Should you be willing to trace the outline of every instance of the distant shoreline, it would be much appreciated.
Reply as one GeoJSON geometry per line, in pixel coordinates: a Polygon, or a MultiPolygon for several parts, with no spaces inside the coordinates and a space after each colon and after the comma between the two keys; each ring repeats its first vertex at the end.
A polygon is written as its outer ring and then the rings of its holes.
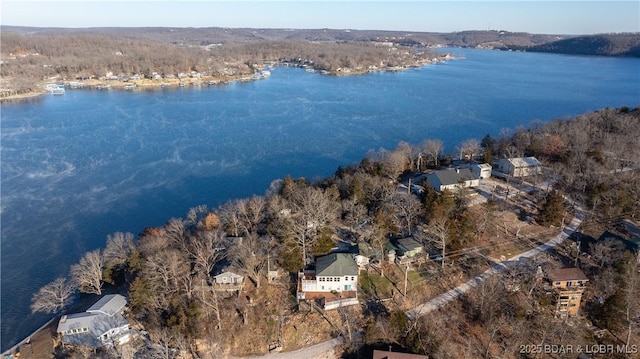
{"type": "MultiPolygon", "coordinates": [[[[80,90],[94,90],[113,89],[121,91],[134,90],[140,89],[147,90],[157,90],[163,88],[167,88],[174,89],[182,87],[204,87],[224,85],[239,81],[243,82],[254,81],[266,78],[253,75],[243,74],[245,75],[231,75],[222,77],[218,76],[204,76],[197,78],[150,79],[145,78],[137,80],[130,80],[126,81],[118,80],[101,80],[97,79],[79,80],[72,81],[66,80],[55,82],[65,86],[65,88],[72,88],[80,90]],[[75,84],[76,88],[70,85],[75,84]],[[130,86],[133,88],[126,88],[130,86]]],[[[313,69],[307,69],[311,72],[318,72],[325,75],[334,76],[348,76],[361,75],[369,73],[384,72],[396,72],[417,69],[427,65],[441,63],[450,60],[459,59],[449,55],[448,56],[437,60],[430,60],[410,66],[400,66],[385,68],[381,68],[362,70],[324,71],[313,69]]],[[[10,102],[31,99],[50,94],[50,92],[44,88],[48,84],[43,82],[38,84],[40,91],[35,91],[2,97],[0,99],[0,103],[10,102]]],[[[275,66],[297,67],[303,69],[302,67],[291,64],[279,64],[275,66]]]]}

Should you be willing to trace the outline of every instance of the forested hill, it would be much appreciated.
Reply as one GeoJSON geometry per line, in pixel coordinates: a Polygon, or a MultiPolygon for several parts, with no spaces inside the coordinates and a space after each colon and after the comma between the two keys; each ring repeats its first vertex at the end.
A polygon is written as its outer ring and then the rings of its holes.
{"type": "Polygon", "coordinates": [[[549,52],[554,53],[584,55],[621,56],[630,57],[640,57],[640,36],[637,34],[620,34],[617,35],[580,36],[556,41],[530,47],[527,51],[549,52]]]}
{"type": "Polygon", "coordinates": [[[280,40],[335,41],[345,42],[354,41],[385,41],[407,46],[443,46],[492,48],[510,50],[548,52],[570,54],[610,56],[623,56],[640,57],[640,33],[603,34],[582,36],[535,34],[494,30],[478,31],[466,31],[443,33],[367,30],[329,29],[262,29],[240,28],[172,28],[153,27],[143,28],[87,28],[81,29],[59,28],[44,28],[1,26],[1,34],[12,33],[28,36],[88,34],[122,38],[146,40],[183,45],[206,45],[220,43],[239,43],[280,40]]]}

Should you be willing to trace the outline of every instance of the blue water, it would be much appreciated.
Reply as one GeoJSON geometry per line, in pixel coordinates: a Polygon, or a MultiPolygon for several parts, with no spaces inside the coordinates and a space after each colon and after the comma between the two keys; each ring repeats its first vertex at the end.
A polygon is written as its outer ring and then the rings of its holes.
{"type": "Polygon", "coordinates": [[[49,319],[44,315],[32,315],[29,310],[30,298],[39,287],[64,274],[85,252],[103,246],[107,235],[117,231],[139,232],[146,226],[159,226],[172,217],[184,216],[188,209],[202,203],[214,208],[229,199],[264,193],[272,180],[288,175],[312,178],[331,175],[338,166],[358,162],[369,149],[392,148],[401,140],[416,144],[427,138],[441,138],[449,150],[465,139],[499,134],[500,130],[528,124],[532,121],[562,118],[605,107],[640,106],[640,59],[622,59],[492,51],[452,49],[456,55],[465,55],[465,59],[398,73],[380,73],[349,77],[330,77],[291,68],[275,68],[270,79],[211,88],[133,92],[69,90],[64,96],[45,96],[25,103],[3,104],[1,110],[1,305],[1,343],[3,351],[49,319]]]}

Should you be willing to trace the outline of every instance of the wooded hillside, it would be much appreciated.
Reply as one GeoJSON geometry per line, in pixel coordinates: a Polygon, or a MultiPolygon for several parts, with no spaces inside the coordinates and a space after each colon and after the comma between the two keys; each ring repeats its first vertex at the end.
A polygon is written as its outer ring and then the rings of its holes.
{"type": "MultiPolygon", "coordinates": [[[[359,163],[339,168],[334,176],[314,182],[289,177],[274,181],[264,196],[231,200],[219,208],[195,207],[183,218],[173,218],[160,228],[146,228],[138,235],[118,233],[108,237],[106,249],[89,252],[71,269],[72,279],[61,278],[46,288],[63,288],[67,300],[76,288],[85,293],[102,293],[103,288],[126,288],[130,305],[130,320],[148,332],[150,342],[136,341],[130,350],[145,358],[175,357],[179,353],[209,358],[264,353],[274,341],[282,342],[286,351],[340,335],[345,339],[340,354],[343,358],[369,357],[371,348],[396,348],[437,358],[535,357],[531,351],[523,352],[523,344],[607,345],[636,343],[640,338],[639,267],[633,253],[614,240],[595,241],[606,229],[626,236],[619,228],[620,218],[640,218],[639,108],[602,109],[567,120],[558,120],[461,143],[458,152],[479,160],[528,155],[538,156],[544,164],[544,173],[533,181],[549,181],[551,188],[525,192],[504,180],[498,184],[518,191],[517,196],[493,195],[486,203],[471,205],[474,196],[469,189],[439,193],[427,186],[418,195],[403,188],[401,183],[420,176],[425,169],[433,170],[451,165],[451,155],[442,153],[443,143],[431,138],[416,146],[402,142],[393,150],[372,152],[359,163]],[[295,296],[297,274],[315,256],[325,254],[347,243],[377,252],[370,266],[360,272],[358,287],[360,305],[322,313],[299,306],[295,296]],[[529,250],[557,234],[576,212],[560,193],[587,204],[589,210],[582,230],[559,247],[536,258],[520,261],[441,309],[419,318],[408,318],[405,311],[487,270],[500,258],[529,250]],[[553,298],[536,273],[539,267],[556,268],[570,265],[582,269],[590,281],[579,317],[558,320],[553,298]],[[389,241],[399,237],[416,239],[428,254],[422,264],[402,267],[387,259],[389,241]],[[228,270],[246,277],[242,287],[229,293],[215,292],[212,275],[228,270]],[[281,271],[278,279],[267,279],[267,269],[281,271]],[[595,337],[596,329],[609,334],[595,337]]],[[[33,296],[33,309],[54,312],[64,309],[68,300],[42,303],[41,293],[33,296]]],[[[121,355],[113,350],[89,353],[71,348],[60,348],[60,357],[109,356],[121,355]]]]}
{"type": "Polygon", "coordinates": [[[640,36],[636,34],[613,34],[575,37],[571,36],[540,35],[502,31],[467,31],[451,33],[430,33],[390,31],[317,29],[313,30],[269,29],[189,28],[89,28],[85,29],[39,28],[2,26],[0,34],[0,74],[3,78],[3,94],[18,94],[38,91],[38,84],[43,82],[104,77],[106,73],[150,76],[154,73],[165,75],[197,71],[220,77],[252,74],[254,64],[262,65],[264,61],[276,61],[282,59],[299,59],[316,69],[334,73],[345,69],[352,73],[402,66],[413,66],[429,61],[438,56],[425,48],[441,46],[493,48],[507,50],[534,51],[611,56],[640,56],[640,36]]]}

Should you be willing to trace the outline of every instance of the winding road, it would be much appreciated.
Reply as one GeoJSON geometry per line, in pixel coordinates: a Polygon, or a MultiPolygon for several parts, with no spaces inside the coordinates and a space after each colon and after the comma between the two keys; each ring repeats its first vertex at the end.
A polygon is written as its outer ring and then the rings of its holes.
{"type": "MultiPolygon", "coordinates": [[[[497,264],[492,268],[446,292],[439,295],[422,304],[411,309],[406,312],[407,316],[413,320],[440,308],[450,302],[457,299],[462,295],[465,294],[491,276],[500,272],[512,264],[523,258],[532,258],[539,254],[557,246],[572,235],[578,228],[581,224],[584,218],[584,211],[579,205],[567,198],[564,198],[575,206],[575,214],[573,220],[557,235],[552,239],[536,247],[512,257],[507,260],[497,264]]],[[[340,343],[340,339],[332,339],[309,347],[290,352],[268,354],[263,356],[251,358],[280,359],[295,359],[299,358],[318,359],[334,359],[333,349],[340,343]]]]}

